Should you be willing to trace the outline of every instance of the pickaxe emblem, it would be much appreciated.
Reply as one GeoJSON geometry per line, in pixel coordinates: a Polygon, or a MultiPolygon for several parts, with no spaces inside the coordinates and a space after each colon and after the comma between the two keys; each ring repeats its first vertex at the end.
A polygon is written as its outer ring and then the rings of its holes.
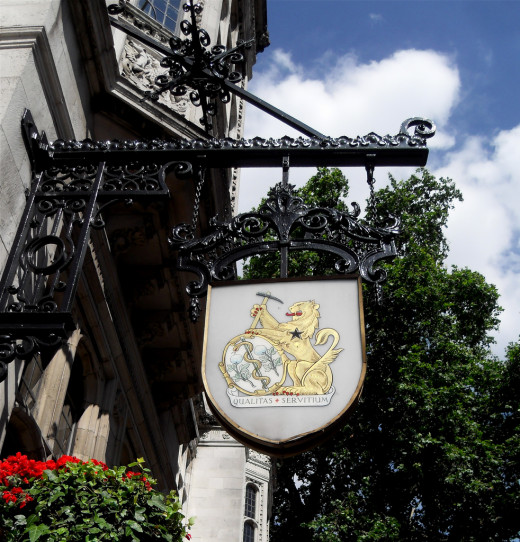
{"type": "Polygon", "coordinates": [[[279,302],[283,304],[282,300],[274,296],[269,292],[257,292],[257,295],[263,297],[263,300],[251,326],[252,329],[256,328],[257,325],[260,318],[260,315],[261,309],[265,308],[268,300],[271,299],[279,302]]]}

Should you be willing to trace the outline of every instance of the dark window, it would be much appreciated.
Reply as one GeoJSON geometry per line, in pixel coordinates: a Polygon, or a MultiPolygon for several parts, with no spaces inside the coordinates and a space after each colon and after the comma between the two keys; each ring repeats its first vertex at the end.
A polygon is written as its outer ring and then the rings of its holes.
{"type": "Polygon", "coordinates": [[[179,20],[179,11],[181,0],[140,0],[139,4],[139,8],[147,14],[175,34],[178,18],[179,20]]]}
{"type": "Polygon", "coordinates": [[[246,487],[245,510],[244,515],[250,518],[255,519],[256,513],[256,508],[257,488],[252,485],[247,485],[246,487]]]}
{"type": "Polygon", "coordinates": [[[244,531],[243,542],[254,542],[254,534],[255,529],[253,525],[249,522],[244,524],[244,531]]]}

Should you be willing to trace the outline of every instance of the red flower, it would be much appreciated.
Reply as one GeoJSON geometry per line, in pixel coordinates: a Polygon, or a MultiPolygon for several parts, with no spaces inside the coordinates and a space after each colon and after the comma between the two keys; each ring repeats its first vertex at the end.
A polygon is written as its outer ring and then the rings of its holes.
{"type": "MultiPolygon", "coordinates": [[[[12,490],[7,490],[3,491],[1,497],[6,503],[20,501],[20,508],[25,507],[27,503],[34,499],[25,492],[23,485],[29,485],[33,479],[41,479],[45,470],[52,470],[67,469],[67,464],[70,463],[85,465],[89,463],[72,456],[64,455],[55,461],[51,459],[45,462],[32,460],[18,452],[17,454],[0,461],[0,485],[5,487],[14,486],[12,490]]],[[[143,483],[147,491],[151,491],[152,487],[150,483],[144,475],[140,472],[130,471],[121,477],[123,481],[135,478],[143,483]]],[[[93,465],[98,466],[104,471],[110,470],[105,463],[95,459],[89,460],[93,465]]],[[[98,471],[94,471],[94,475],[98,475],[98,471]]],[[[107,477],[102,480],[107,482],[107,477]]]]}

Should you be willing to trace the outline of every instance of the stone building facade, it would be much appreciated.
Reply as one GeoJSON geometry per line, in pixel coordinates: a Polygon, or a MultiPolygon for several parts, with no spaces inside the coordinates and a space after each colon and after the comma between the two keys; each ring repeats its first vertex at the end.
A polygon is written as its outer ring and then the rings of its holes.
{"type": "MultiPolygon", "coordinates": [[[[37,354],[27,360],[9,362],[7,378],[0,384],[0,457],[20,450],[39,460],[69,454],[83,459],[94,458],[113,464],[125,464],[142,456],[163,489],[175,488],[182,498],[187,515],[197,517],[192,540],[207,541],[267,541],[273,478],[271,460],[238,444],[218,426],[205,405],[201,382],[202,324],[192,325],[186,316],[185,278],[175,270],[174,257],[168,247],[168,236],[173,225],[192,221],[196,184],[170,174],[166,179],[171,198],[148,205],[113,205],[103,216],[106,227],[92,232],[72,311],[76,328],[57,352],[37,354]]],[[[30,110],[37,127],[51,140],[142,140],[173,138],[197,139],[209,137],[198,121],[201,112],[184,97],[163,93],[158,101],[141,101],[144,92],[154,90],[155,78],[161,73],[160,58],[149,48],[110,26],[106,2],[99,0],[0,0],[0,270],[5,267],[25,207],[26,191],[31,188],[32,168],[19,125],[25,110],[30,110]]],[[[256,38],[256,45],[246,51],[244,86],[251,75],[256,56],[266,44],[266,0],[206,0],[198,20],[215,44],[234,45],[238,39],[256,38]]],[[[230,216],[234,209],[240,172],[214,168],[201,189],[198,228],[202,231],[212,216],[230,216]]],[[[172,1],[127,2],[122,19],[166,45],[172,32],[178,32],[180,17],[160,17],[163,4],[177,10],[181,3],[172,1]]],[[[229,103],[219,105],[211,136],[240,138],[243,128],[244,102],[234,95],[229,103]]]]}

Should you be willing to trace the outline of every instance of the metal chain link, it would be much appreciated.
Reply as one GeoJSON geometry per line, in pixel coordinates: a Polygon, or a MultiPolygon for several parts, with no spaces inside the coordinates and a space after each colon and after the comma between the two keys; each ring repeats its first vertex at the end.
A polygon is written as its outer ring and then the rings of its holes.
{"type": "Polygon", "coordinates": [[[367,174],[367,183],[370,189],[370,194],[368,206],[368,212],[372,214],[372,222],[375,222],[376,216],[376,212],[375,193],[374,186],[376,181],[373,175],[375,169],[374,165],[368,165],[365,167],[367,174]]]}
{"type": "Polygon", "coordinates": [[[198,181],[197,186],[195,191],[195,195],[193,213],[191,228],[193,235],[195,232],[199,214],[200,203],[200,199],[201,193],[205,179],[205,175],[206,169],[201,167],[197,170],[198,181]]]}

